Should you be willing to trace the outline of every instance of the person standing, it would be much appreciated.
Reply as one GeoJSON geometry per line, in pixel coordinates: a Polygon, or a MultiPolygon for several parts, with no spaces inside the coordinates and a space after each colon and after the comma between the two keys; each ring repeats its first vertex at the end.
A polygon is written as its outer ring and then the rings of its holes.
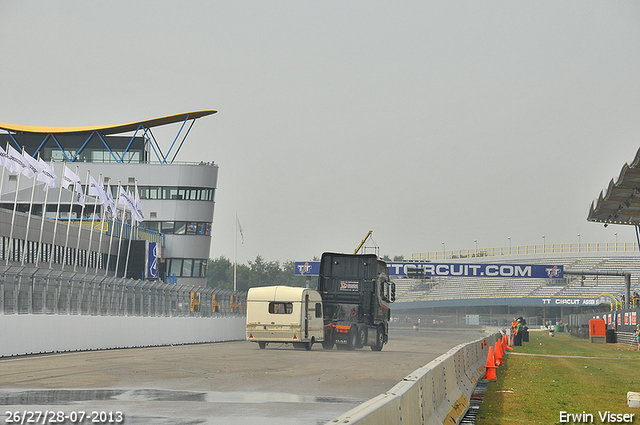
{"type": "Polygon", "coordinates": [[[640,351],[640,324],[638,324],[635,333],[636,340],[637,342],[637,346],[636,351],[640,351]]]}

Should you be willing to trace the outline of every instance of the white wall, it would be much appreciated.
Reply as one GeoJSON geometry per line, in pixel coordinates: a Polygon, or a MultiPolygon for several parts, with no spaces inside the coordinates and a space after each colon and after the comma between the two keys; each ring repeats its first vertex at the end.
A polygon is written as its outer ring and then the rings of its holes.
{"type": "Polygon", "coordinates": [[[0,315],[0,357],[47,352],[87,350],[164,345],[173,344],[245,340],[245,317],[201,318],[179,317],[136,317],[114,316],[58,315],[0,315]]]}
{"type": "Polygon", "coordinates": [[[337,425],[424,425],[459,424],[469,407],[472,393],[479,379],[484,375],[488,357],[488,349],[502,336],[499,332],[471,342],[459,345],[411,374],[387,392],[367,401],[326,424],[337,425]]]}

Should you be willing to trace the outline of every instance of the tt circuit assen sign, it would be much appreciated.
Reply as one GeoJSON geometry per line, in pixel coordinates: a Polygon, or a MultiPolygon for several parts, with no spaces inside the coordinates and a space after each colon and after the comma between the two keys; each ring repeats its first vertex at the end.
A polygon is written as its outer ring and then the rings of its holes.
{"type": "Polygon", "coordinates": [[[507,264],[474,264],[452,263],[394,263],[387,263],[391,276],[408,276],[407,269],[412,270],[419,269],[424,270],[424,277],[497,277],[520,278],[563,278],[563,265],[529,265],[507,264]]]}
{"type": "MultiPolygon", "coordinates": [[[[425,277],[492,277],[517,278],[534,278],[557,279],[563,278],[563,265],[529,265],[507,264],[475,264],[453,263],[425,263],[403,262],[387,262],[390,277],[404,277],[409,276],[409,272],[418,270],[420,275],[424,273],[425,277]]],[[[295,262],[295,275],[318,276],[320,262],[295,262]]]]}

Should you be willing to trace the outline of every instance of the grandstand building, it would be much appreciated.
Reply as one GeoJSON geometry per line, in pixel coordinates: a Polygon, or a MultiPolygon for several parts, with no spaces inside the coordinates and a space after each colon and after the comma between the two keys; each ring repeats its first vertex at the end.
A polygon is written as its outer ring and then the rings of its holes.
{"type": "MultiPolygon", "coordinates": [[[[427,321],[444,317],[459,324],[464,323],[468,316],[479,316],[484,323],[505,326],[516,316],[526,317],[531,326],[543,325],[548,319],[555,323],[570,314],[591,312],[599,314],[623,307],[622,301],[625,294],[625,278],[620,276],[568,275],[555,279],[500,277],[464,277],[452,276],[423,279],[395,278],[396,288],[396,299],[392,312],[401,319],[405,317],[422,317],[427,321]]],[[[631,273],[631,293],[640,292],[640,265],[637,245],[633,243],[607,244],[589,244],[585,243],[528,247],[516,255],[515,247],[510,256],[504,248],[461,259],[459,253],[450,253],[447,258],[430,259],[430,261],[458,264],[507,264],[554,265],[563,266],[565,271],[605,272],[610,271],[631,273]]],[[[416,265],[428,263],[416,261],[416,265]]],[[[640,307],[640,299],[635,304],[640,307]]]]}
{"type": "MultiPolygon", "coordinates": [[[[211,162],[184,163],[175,160],[195,120],[215,113],[217,111],[207,110],[175,115],[149,120],[109,126],[83,127],[36,127],[0,123],[0,128],[6,132],[0,135],[0,143],[3,147],[9,144],[47,162],[52,160],[59,179],[62,174],[63,162],[79,176],[83,185],[89,173],[94,178],[110,185],[114,198],[118,198],[118,183],[133,192],[137,184],[145,219],[139,226],[149,234],[160,235],[161,246],[158,270],[160,278],[177,283],[206,287],[206,269],[209,256],[218,172],[218,166],[211,162]],[[175,123],[182,125],[166,154],[153,135],[152,128],[175,123]]],[[[29,211],[30,197],[34,192],[34,214],[42,216],[44,200],[41,190],[32,191],[30,179],[19,179],[15,173],[5,172],[2,188],[2,206],[6,211],[12,209],[17,189],[17,210],[19,215],[29,211]]],[[[101,215],[101,206],[87,205],[84,211],[77,203],[73,206],[69,195],[65,193],[61,205],[62,217],[79,218],[83,213],[85,221],[101,215]]],[[[48,196],[45,217],[55,219],[58,199],[58,191],[48,196]]],[[[4,222],[0,230],[3,239],[2,250],[3,258],[11,252],[7,244],[8,228],[4,222]]],[[[38,234],[30,229],[28,238],[37,240],[38,234]]],[[[95,248],[86,246],[84,255],[95,248]]],[[[51,234],[42,240],[51,240],[51,234]]],[[[91,232],[86,232],[87,239],[91,232]]]]}

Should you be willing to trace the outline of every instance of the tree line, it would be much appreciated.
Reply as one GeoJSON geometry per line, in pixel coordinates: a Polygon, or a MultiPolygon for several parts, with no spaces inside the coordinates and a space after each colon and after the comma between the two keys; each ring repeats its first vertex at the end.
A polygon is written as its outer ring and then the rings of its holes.
{"type": "MultiPolygon", "coordinates": [[[[299,287],[305,287],[309,278],[311,287],[316,287],[316,277],[295,276],[295,261],[286,261],[282,262],[276,261],[265,261],[259,254],[254,261],[248,261],[247,264],[237,264],[237,291],[246,291],[252,287],[281,285],[299,287]]],[[[231,290],[233,289],[233,264],[231,260],[223,256],[214,259],[210,259],[208,263],[207,274],[207,287],[231,290]]],[[[392,260],[387,254],[381,258],[386,261],[404,261],[404,256],[394,256],[392,260]]],[[[317,257],[312,261],[320,261],[317,257]]]]}

